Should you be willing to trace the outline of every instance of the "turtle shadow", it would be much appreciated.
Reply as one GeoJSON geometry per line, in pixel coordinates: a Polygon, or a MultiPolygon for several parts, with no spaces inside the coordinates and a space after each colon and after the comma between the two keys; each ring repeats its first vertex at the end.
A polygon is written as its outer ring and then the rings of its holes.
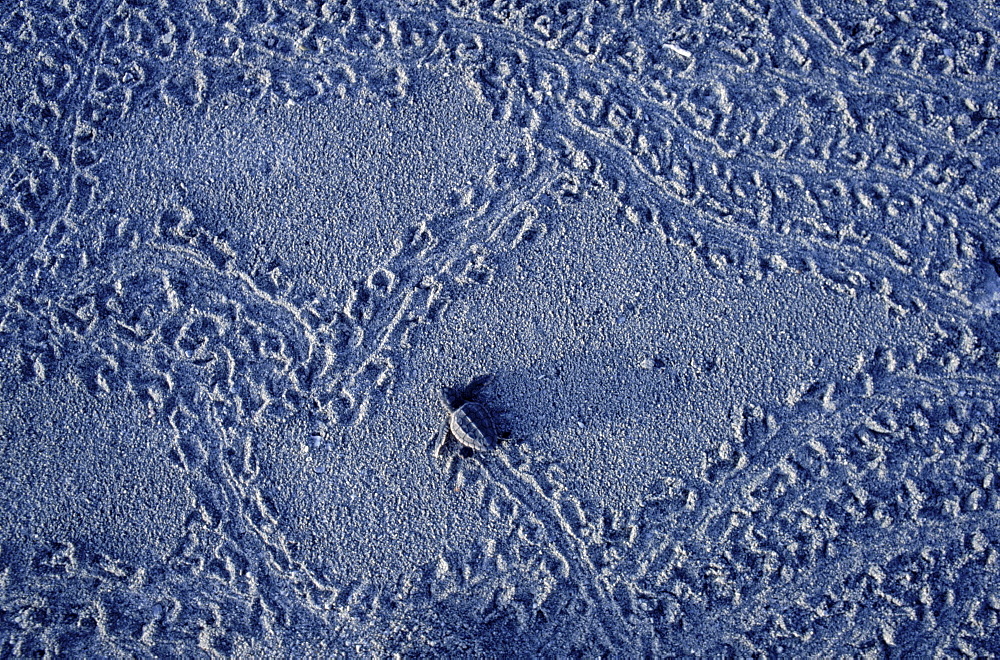
{"type": "MultiPolygon", "coordinates": [[[[610,350],[590,350],[567,355],[561,359],[541,360],[524,369],[497,368],[488,372],[494,378],[475,392],[475,401],[490,411],[497,433],[497,450],[513,449],[524,442],[557,462],[566,459],[566,437],[581,433],[603,433],[613,428],[619,435],[637,429],[663,441],[679,432],[671,426],[671,417],[688,406],[697,389],[695,381],[711,374],[711,367],[705,364],[693,369],[687,364],[678,367],[680,356],[663,355],[625,364],[620,354],[610,350]]],[[[433,463],[449,473],[457,472],[463,462],[488,458],[492,451],[476,452],[451,440],[451,450],[433,463]]],[[[473,376],[463,376],[439,385],[460,390],[473,376]]]]}
{"type": "Polygon", "coordinates": [[[480,401],[493,411],[498,430],[508,433],[508,443],[515,444],[531,439],[536,442],[553,433],[573,428],[607,428],[627,421],[634,423],[644,419],[652,423],[679,405],[683,388],[690,386],[690,375],[661,358],[634,365],[625,365],[609,369],[609,363],[621,362],[620,358],[609,351],[587,352],[560,360],[539,361],[529,370],[496,370],[494,382],[480,393],[480,401]]]}

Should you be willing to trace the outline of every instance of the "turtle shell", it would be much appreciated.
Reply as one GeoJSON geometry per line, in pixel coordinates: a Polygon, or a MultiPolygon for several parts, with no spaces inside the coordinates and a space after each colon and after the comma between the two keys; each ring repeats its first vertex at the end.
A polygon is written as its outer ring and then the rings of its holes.
{"type": "Polygon", "coordinates": [[[449,425],[452,434],[463,445],[477,451],[481,451],[495,449],[497,442],[497,436],[490,413],[481,404],[474,402],[465,402],[452,412],[449,425]]]}

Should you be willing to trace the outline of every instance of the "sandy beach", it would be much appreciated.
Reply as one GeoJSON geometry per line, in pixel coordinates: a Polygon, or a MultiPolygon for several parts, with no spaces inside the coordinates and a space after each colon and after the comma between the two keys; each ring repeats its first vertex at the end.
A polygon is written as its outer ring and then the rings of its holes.
{"type": "Polygon", "coordinates": [[[995,657],[1000,655],[1000,64],[1000,10],[972,1],[614,0],[607,2],[284,0],[9,0],[0,6],[0,658],[550,658],[995,657]]]}

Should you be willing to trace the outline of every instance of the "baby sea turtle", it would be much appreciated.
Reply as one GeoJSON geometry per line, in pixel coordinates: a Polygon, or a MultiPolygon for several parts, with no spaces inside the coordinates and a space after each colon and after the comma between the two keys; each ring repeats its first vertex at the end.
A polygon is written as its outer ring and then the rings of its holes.
{"type": "Polygon", "coordinates": [[[435,442],[434,457],[440,457],[442,449],[450,437],[454,437],[462,446],[472,451],[492,450],[496,447],[498,436],[489,410],[476,400],[478,393],[493,380],[493,375],[482,375],[473,379],[468,386],[460,390],[449,387],[442,387],[441,394],[442,401],[449,411],[449,415],[438,434],[435,442]]]}

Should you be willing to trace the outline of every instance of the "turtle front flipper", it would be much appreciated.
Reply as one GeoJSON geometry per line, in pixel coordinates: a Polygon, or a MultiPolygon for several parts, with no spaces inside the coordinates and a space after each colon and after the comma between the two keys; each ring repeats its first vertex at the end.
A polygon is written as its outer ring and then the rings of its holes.
{"type": "Polygon", "coordinates": [[[447,419],[441,426],[438,432],[434,437],[432,445],[432,456],[435,458],[441,458],[441,451],[446,443],[449,435],[449,425],[447,419]]]}

